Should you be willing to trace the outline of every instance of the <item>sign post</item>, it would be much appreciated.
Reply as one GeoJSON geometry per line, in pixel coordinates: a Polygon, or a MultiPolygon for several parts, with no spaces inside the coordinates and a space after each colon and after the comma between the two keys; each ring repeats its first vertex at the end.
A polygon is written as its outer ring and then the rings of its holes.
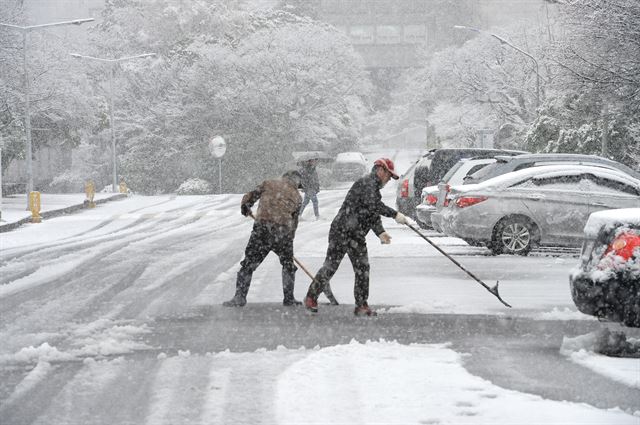
{"type": "Polygon", "coordinates": [[[221,160],[224,155],[226,151],[226,143],[223,137],[219,136],[215,136],[209,143],[209,149],[212,156],[219,159],[219,193],[222,194],[222,165],[221,160]]]}

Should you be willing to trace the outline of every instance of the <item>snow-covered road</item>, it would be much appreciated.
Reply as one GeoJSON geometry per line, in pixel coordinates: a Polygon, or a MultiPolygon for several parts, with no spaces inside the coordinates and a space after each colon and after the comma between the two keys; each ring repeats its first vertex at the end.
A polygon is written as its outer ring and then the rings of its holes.
{"type": "MultiPolygon", "coordinates": [[[[255,274],[245,309],[224,309],[219,303],[233,295],[235,276],[252,224],[239,214],[238,194],[195,197],[133,197],[0,235],[0,424],[126,424],[293,423],[544,423],[640,424],[640,405],[632,402],[640,399],[640,359],[623,359],[612,365],[587,350],[560,353],[563,331],[571,338],[604,326],[577,312],[569,296],[568,275],[577,258],[570,256],[493,257],[458,240],[427,233],[482,279],[491,283],[499,279],[502,297],[515,307],[509,310],[412,232],[385,218],[384,224],[394,240],[383,247],[373,235],[368,239],[372,270],[370,303],[383,313],[376,319],[353,318],[348,306],[353,302],[353,273],[347,260],[331,282],[342,307],[321,306],[318,317],[283,307],[279,262],[272,254],[255,274]],[[509,353],[522,339],[530,349],[540,337],[540,353],[552,347],[553,352],[530,357],[584,375],[590,384],[618,395],[599,405],[593,397],[583,405],[579,389],[567,388],[566,393],[545,387],[540,376],[528,383],[502,370],[489,371],[476,362],[483,349],[501,346],[505,334],[510,341],[503,349],[509,353]],[[473,321],[497,330],[490,345],[481,343],[482,327],[464,327],[473,321]],[[445,323],[450,333],[437,331],[433,321],[445,323]]],[[[313,221],[309,206],[299,227],[295,243],[296,256],[310,269],[316,271],[324,259],[329,222],[339,207],[348,185],[320,192],[321,221],[313,221]]],[[[296,296],[302,299],[309,281],[301,270],[297,274],[296,296]]],[[[396,155],[399,170],[405,169],[414,153],[396,155]]],[[[394,206],[394,187],[384,188],[385,202],[394,206]]],[[[562,386],[562,380],[555,376],[548,386],[562,386]]]]}

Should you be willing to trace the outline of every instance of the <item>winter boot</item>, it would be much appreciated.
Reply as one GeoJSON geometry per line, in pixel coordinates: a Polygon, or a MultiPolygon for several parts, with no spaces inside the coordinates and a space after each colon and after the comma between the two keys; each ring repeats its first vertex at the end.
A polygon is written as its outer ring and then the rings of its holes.
{"type": "Polygon", "coordinates": [[[366,302],[364,304],[360,306],[356,306],[354,313],[357,316],[377,316],[377,312],[371,309],[366,302]]]}
{"type": "Polygon", "coordinates": [[[230,307],[243,307],[246,303],[246,298],[249,288],[251,280],[252,274],[251,269],[245,268],[244,259],[242,266],[237,275],[235,296],[231,300],[223,302],[223,306],[230,307]]]}
{"type": "Polygon", "coordinates": [[[294,294],[295,274],[296,268],[292,263],[290,267],[283,267],[282,276],[284,297],[283,302],[283,306],[291,306],[302,305],[302,302],[295,299],[294,294]]]}
{"type": "Polygon", "coordinates": [[[240,294],[235,293],[237,294],[231,299],[222,303],[223,306],[228,307],[243,307],[246,303],[246,297],[240,294]]]}
{"type": "Polygon", "coordinates": [[[311,312],[316,313],[318,312],[318,307],[317,300],[308,295],[304,298],[304,302],[305,308],[311,312]]]}

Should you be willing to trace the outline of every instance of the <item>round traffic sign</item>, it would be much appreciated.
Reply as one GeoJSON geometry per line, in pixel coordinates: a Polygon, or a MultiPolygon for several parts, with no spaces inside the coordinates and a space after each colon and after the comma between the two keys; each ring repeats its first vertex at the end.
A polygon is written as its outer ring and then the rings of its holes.
{"type": "Polygon", "coordinates": [[[215,136],[209,143],[209,149],[212,155],[217,158],[221,158],[225,154],[226,150],[226,143],[223,137],[219,136],[215,136]]]}

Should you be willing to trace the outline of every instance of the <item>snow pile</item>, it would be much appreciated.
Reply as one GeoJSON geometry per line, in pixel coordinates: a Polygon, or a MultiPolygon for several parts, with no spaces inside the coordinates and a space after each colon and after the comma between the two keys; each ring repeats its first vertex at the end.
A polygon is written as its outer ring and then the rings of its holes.
{"type": "Polygon", "coordinates": [[[586,235],[593,238],[596,237],[598,233],[603,226],[614,226],[626,223],[626,224],[640,226],[640,208],[628,208],[624,209],[620,209],[600,211],[591,214],[585,226],[584,230],[586,235]]]}
{"type": "Polygon", "coordinates": [[[468,373],[462,365],[462,356],[452,350],[445,344],[404,344],[382,341],[363,344],[353,341],[347,345],[329,347],[312,353],[292,365],[280,375],[275,400],[278,424],[373,423],[396,424],[416,423],[431,424],[449,423],[458,424],[502,424],[527,423],[556,423],[573,424],[596,423],[637,424],[638,418],[616,410],[602,410],[583,404],[546,400],[541,397],[504,389],[468,373]]]}
{"type": "Polygon", "coordinates": [[[382,314],[386,313],[397,314],[423,314],[446,313],[455,308],[455,304],[441,301],[431,301],[431,303],[417,302],[410,303],[406,305],[377,310],[382,314]]]}
{"type": "Polygon", "coordinates": [[[565,337],[559,352],[574,362],[604,376],[634,388],[640,389],[640,340],[625,337],[622,332],[611,332],[606,328],[598,332],[594,332],[572,338],[565,337]]]}
{"type": "Polygon", "coordinates": [[[181,184],[177,191],[177,195],[203,195],[212,193],[212,189],[210,183],[204,180],[196,178],[192,178],[187,180],[181,184]]]}
{"type": "Polygon", "coordinates": [[[102,319],[87,325],[73,327],[69,330],[68,335],[55,335],[55,339],[61,339],[66,342],[66,349],[46,341],[37,346],[24,347],[12,354],[0,354],[0,364],[13,364],[72,361],[88,356],[97,357],[131,353],[136,350],[142,350],[149,349],[149,346],[134,339],[139,336],[151,332],[147,325],[136,326],[128,324],[118,324],[106,319],[102,319]]]}
{"type": "Polygon", "coordinates": [[[21,397],[29,392],[43,380],[44,380],[51,369],[51,364],[47,362],[39,362],[25,377],[22,381],[17,384],[13,392],[4,402],[4,406],[9,406],[21,397]]]}
{"type": "Polygon", "coordinates": [[[575,310],[565,307],[562,309],[555,307],[551,311],[545,312],[540,312],[533,315],[533,320],[597,320],[595,317],[587,315],[575,310]]]}

